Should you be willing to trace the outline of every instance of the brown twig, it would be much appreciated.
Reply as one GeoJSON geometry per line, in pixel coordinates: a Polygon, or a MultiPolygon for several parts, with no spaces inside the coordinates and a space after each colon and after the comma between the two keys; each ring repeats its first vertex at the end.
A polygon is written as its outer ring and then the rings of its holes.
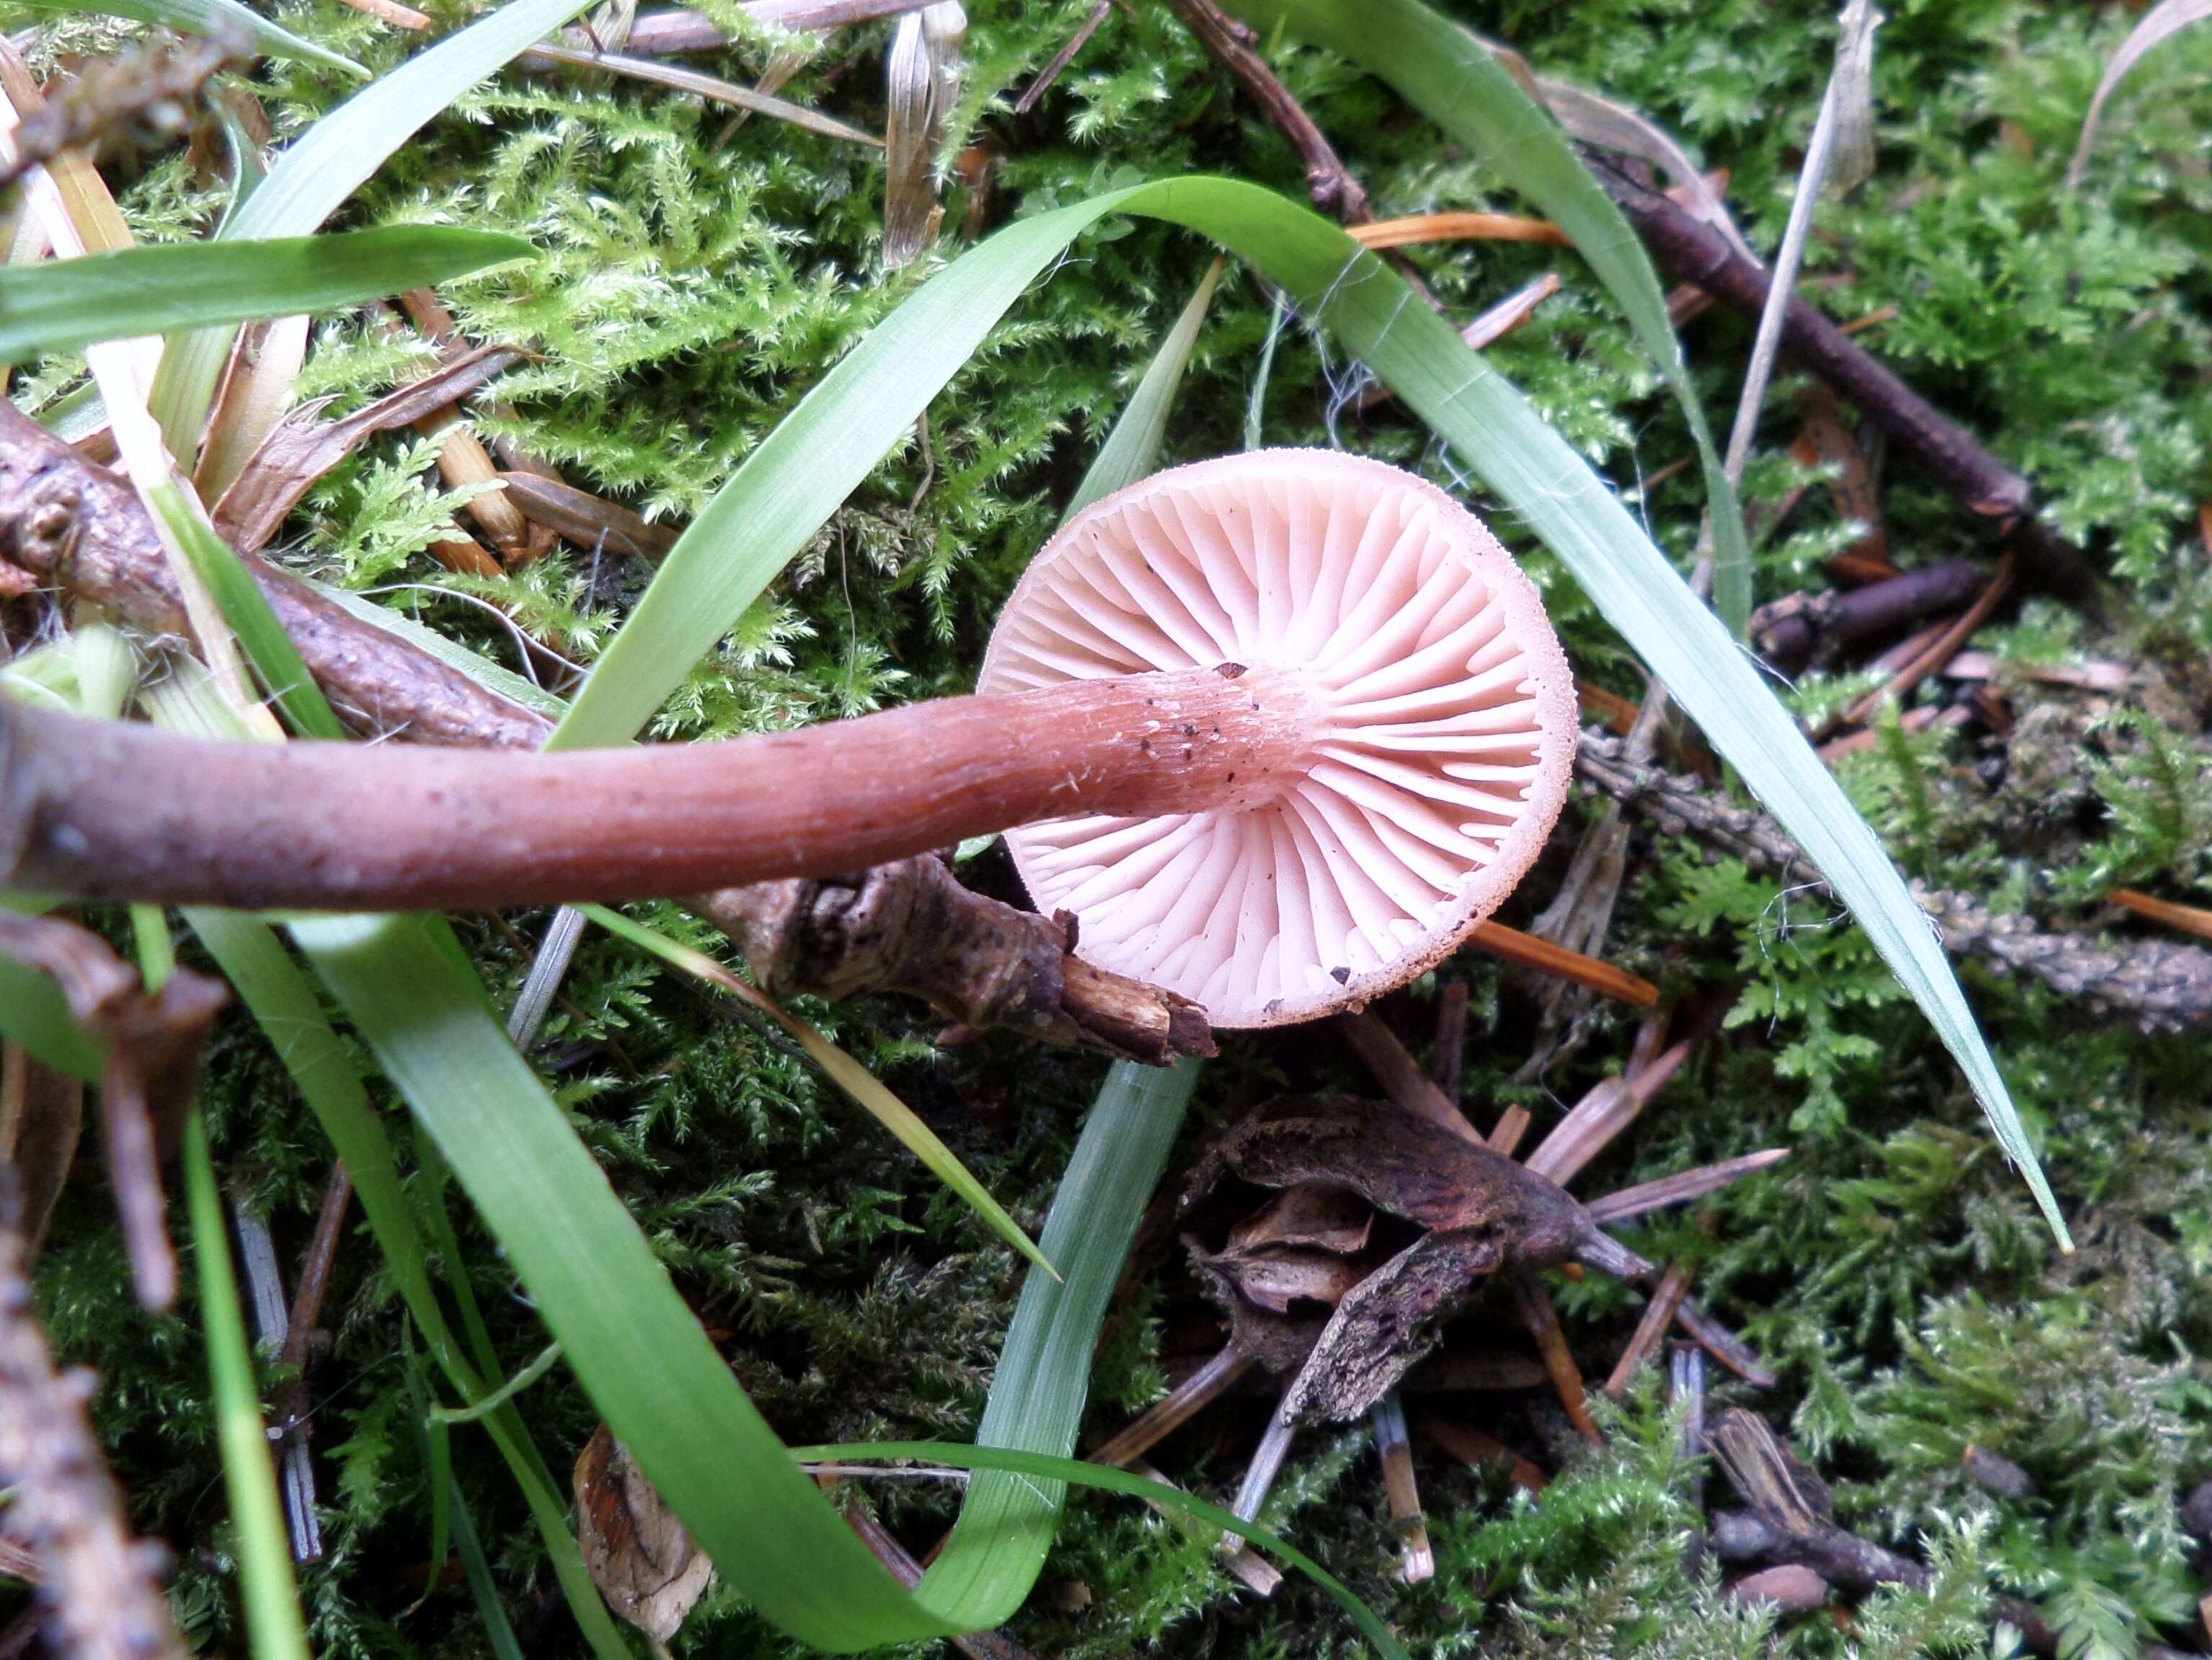
{"type": "Polygon", "coordinates": [[[1815,662],[1830,662],[1844,650],[1925,617],[1951,611],[1969,604],[1989,583],[1985,571],[1972,560],[1948,559],[1858,588],[1790,595],[1759,608],[1752,617],[1752,637],[1765,660],[1782,673],[1794,675],[1815,662]]]}
{"type": "MultiPolygon", "coordinates": [[[[2161,939],[2107,946],[2084,936],[2042,927],[2029,916],[1996,916],[1968,895],[1916,886],[1916,897],[1936,924],[1950,952],[1984,959],[2000,972],[2032,976],[2096,1008],[2124,1014],[2146,1032],[2181,1032],[2212,1025],[2212,951],[2161,939]]],[[[1764,813],[1735,806],[1698,782],[1627,760],[1621,743],[1600,733],[1584,731],[1576,767],[1582,780],[1650,817],[1664,835],[1687,835],[1753,869],[1819,896],[1827,892],[1824,879],[1781,827],[1764,813]]]]}
{"type": "MultiPolygon", "coordinates": [[[[2087,608],[2097,605],[2097,577],[2084,556],[2037,516],[2031,485],[1807,302],[1793,297],[1787,307],[1782,338],[1784,350],[1851,401],[1902,450],[1911,454],[1976,515],[1985,520],[2019,554],[2023,576],[2035,586],[2087,608]]],[[[1592,152],[1587,157],[1592,170],[1642,237],[1664,273],[1698,287],[1747,315],[1759,315],[1768,295],[1769,273],[1717,231],[1665,196],[1642,185],[1603,155],[1592,152]]]]}
{"type": "Polygon", "coordinates": [[[1013,106],[1013,112],[1017,117],[1025,115],[1034,107],[1103,22],[1111,9],[1110,0],[1098,0],[1089,15],[1035,77],[1013,106]]]}
{"type": "Polygon", "coordinates": [[[1364,223],[1372,217],[1367,196],[1311,119],[1255,50],[1253,33],[1223,12],[1212,0],[1165,0],[1192,33],[1220,62],[1291,146],[1305,168],[1310,194],[1316,208],[1347,224],[1364,223]]]}
{"type": "Polygon", "coordinates": [[[1532,1273],[1522,1270],[1509,1276],[1508,1285],[1524,1324],[1533,1337],[1571,1424],[1592,1445],[1601,1444],[1602,1437],[1589,1411],[1585,1386],[1547,1292],[1532,1273]]]}
{"type": "MultiPolygon", "coordinates": [[[[785,994],[854,995],[867,990],[899,990],[925,998],[957,1023],[981,1027],[1001,1025],[1048,1042],[1079,1043],[1148,1062],[1212,1051],[1203,1014],[1187,1000],[1080,962],[1059,923],[968,891],[934,858],[912,859],[823,881],[723,891],[696,901],[702,913],[734,936],[764,988],[785,994]]],[[[184,605],[151,523],[134,491],[0,399],[0,569],[15,568],[155,635],[185,632],[184,605]]],[[[551,730],[546,718],[507,701],[399,636],[365,622],[277,568],[249,557],[247,567],[339,715],[362,735],[469,747],[536,749],[551,730]]]]}
{"type": "Polygon", "coordinates": [[[12,1170],[0,1163],[0,1483],[15,1487],[9,1526],[30,1546],[39,1565],[38,1591],[52,1651],[84,1660],[182,1660],[185,1652],[157,1581],[167,1553],[131,1537],[120,1494],[100,1453],[84,1409],[94,1384],[85,1372],[58,1373],[38,1321],[19,1235],[12,1170]]]}
{"type": "Polygon", "coordinates": [[[1686,1267],[1678,1263],[1670,1266],[1646,1305],[1639,1322],[1601,1391],[1616,1402],[1624,1399],[1638,1370],[1656,1353],[1674,1322],[1674,1316],[1687,1289],[1690,1276],[1686,1267]]]}
{"type": "Polygon", "coordinates": [[[1252,1368],[1253,1356],[1232,1346],[1222,1350],[1173,1388],[1171,1391],[1087,1456],[1090,1462],[1116,1468],[1127,1467],[1211,1402],[1234,1386],[1252,1368]]]}

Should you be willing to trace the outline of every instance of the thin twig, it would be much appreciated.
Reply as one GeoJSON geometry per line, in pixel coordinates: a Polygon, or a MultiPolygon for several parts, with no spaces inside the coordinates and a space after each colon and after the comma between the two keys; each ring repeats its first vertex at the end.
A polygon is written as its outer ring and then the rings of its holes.
{"type": "Polygon", "coordinates": [[[1366,192],[1345,167],[1327,138],[1254,48],[1251,33],[1219,9],[1212,0],[1164,0],[1202,44],[1216,57],[1288,143],[1305,168],[1310,194],[1316,208],[1347,224],[1364,223],[1372,218],[1366,192]]]}

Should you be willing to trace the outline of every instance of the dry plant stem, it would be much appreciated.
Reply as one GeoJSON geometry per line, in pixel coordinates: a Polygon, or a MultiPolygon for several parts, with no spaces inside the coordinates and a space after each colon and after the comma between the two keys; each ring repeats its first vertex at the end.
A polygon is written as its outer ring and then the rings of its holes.
{"type": "Polygon", "coordinates": [[[0,1164],[0,1485],[14,1487],[9,1526],[31,1547],[39,1564],[39,1591],[51,1651],[78,1660],[182,1660],[184,1651],[157,1580],[165,1554],[159,1548],[132,1540],[125,1521],[121,1496],[106,1467],[84,1411],[93,1383],[85,1372],[58,1373],[37,1321],[21,1237],[15,1229],[16,1207],[12,1171],[0,1164]]]}
{"type": "Polygon", "coordinates": [[[1454,1103],[1421,1069],[1391,1030],[1369,1009],[1340,1014],[1334,1024],[1392,1103],[1401,1110],[1437,1126],[1469,1143],[1481,1144],[1484,1139],[1454,1103]]]}
{"type": "Polygon", "coordinates": [[[1014,105],[1012,112],[1018,117],[1025,115],[1034,107],[1103,23],[1111,9],[1110,0],[1098,0],[1089,15],[1036,76],[1014,105]]]}
{"type": "Polygon", "coordinates": [[[731,885],[834,874],[1028,823],[1083,813],[1146,817],[1251,805],[1301,774],[1315,727],[1310,703],[1289,673],[1233,665],[1066,684],[1000,696],[951,698],[807,729],[705,745],[526,755],[304,742],[279,746],[182,739],[153,728],[17,708],[0,717],[0,871],[28,892],[165,903],[337,909],[483,908],[659,897],[731,885]]]}
{"type": "MultiPolygon", "coordinates": [[[[848,1525],[896,1579],[909,1590],[920,1584],[924,1568],[881,1523],[857,1505],[847,1505],[842,1511],[848,1525]]],[[[997,1630],[951,1637],[951,1645],[971,1660],[1031,1660],[1030,1652],[997,1630]]]]}
{"type": "Polygon", "coordinates": [[[1927,644],[1898,666],[1888,683],[1855,702],[1843,717],[1846,722],[1861,723],[1870,721],[1884,700],[1903,700],[1929,674],[1939,672],[1987,618],[2011,587],[2014,556],[2008,552],[2001,556],[1992,575],[1972,605],[1927,644]]]}
{"type": "Polygon", "coordinates": [[[1509,964],[1536,971],[1639,1008],[1653,1008],[1658,1000],[1658,990],[1650,982],[1603,959],[1491,921],[1478,923],[1467,938],[1470,946],[1509,964]]]}
{"type": "Polygon", "coordinates": [[[1395,1390],[1374,1408],[1373,1424],[1389,1513],[1401,1541],[1400,1578],[1406,1584],[1419,1584],[1435,1577],[1435,1560],[1420,1503],[1404,1409],[1395,1390]]]}
{"type": "Polygon", "coordinates": [[[1589,1410],[1584,1384],[1547,1292],[1532,1272],[1520,1269],[1509,1276],[1509,1287],[1523,1321],[1534,1338],[1565,1412],[1575,1429],[1593,1445],[1601,1444],[1603,1439],[1589,1410]]]}
{"type": "Polygon", "coordinates": [[[1122,1468],[1148,1453],[1153,1446],[1206,1405],[1235,1386],[1252,1367],[1253,1357],[1232,1346],[1223,1349],[1176,1386],[1164,1397],[1087,1456],[1091,1462],[1122,1468]]]}
{"type": "MultiPolygon", "coordinates": [[[[815,883],[722,891],[695,903],[738,940],[762,984],[772,992],[844,996],[874,988],[912,992],[970,1025],[1006,1025],[1050,1042],[1081,1043],[1151,1063],[1213,1050],[1202,1012],[1185,1000],[1092,967],[1069,955],[1066,931],[1054,921],[968,891],[933,858],[916,858],[815,883]]],[[[185,632],[183,604],[143,505],[125,481],[85,461],[63,442],[0,399],[0,570],[14,568],[154,634],[185,632]]],[[[462,747],[537,749],[551,730],[544,717],[507,701],[398,636],[369,625],[280,569],[249,557],[246,564],[341,717],[364,734],[462,747]]]]}
{"type": "MultiPolygon", "coordinates": [[[[2160,939],[2108,946],[2079,935],[2042,928],[2027,916],[1995,916],[1969,895],[1916,887],[1916,897],[1937,925],[1951,953],[1985,959],[2000,972],[2028,975],[2097,1009],[2124,1014],[2147,1032],[2182,1032],[2212,1025],[2212,951],[2160,939]]],[[[1768,817],[1718,797],[1703,784],[1630,759],[1621,741],[1586,729],[1577,750],[1577,770],[1584,781],[1651,818],[1662,834],[1688,836],[1760,873],[1817,896],[1826,895],[1826,883],[1790,838],[1768,817]]]]}
{"type": "Polygon", "coordinates": [[[1438,991],[1436,1012],[1436,1034],[1432,1051],[1431,1078],[1447,1102],[1457,1103],[1463,1066],[1467,1018],[1470,994],[1465,982],[1447,982],[1438,991]]]}
{"type": "Polygon", "coordinates": [[[1498,1468],[1513,1487],[1531,1495],[1541,1493],[1548,1479],[1540,1468],[1483,1431],[1438,1414],[1424,1413],[1416,1419],[1416,1427],[1450,1455],[1477,1468],[1498,1468]]]}
{"type": "MultiPolygon", "coordinates": [[[[2037,518],[2030,485],[1808,304],[1792,297],[1784,315],[1782,349],[1859,407],[1865,416],[2015,549],[2025,581],[2069,601],[2093,610],[2097,605],[2097,576],[2082,554],[2037,518]]],[[[1770,275],[1719,233],[1659,192],[1648,189],[1602,156],[1587,155],[1593,171],[1640,234],[1664,273],[1699,288],[1740,311],[1756,317],[1766,303],[1770,275]]]]}
{"type": "Polygon", "coordinates": [[[1688,1202],[1784,1161],[1789,1150],[1778,1147],[1664,1177],[1591,1200],[1587,1207],[1594,1221],[1610,1227],[1660,1209],[1688,1202]]]}
{"type": "Polygon", "coordinates": [[[1291,146],[1305,168],[1310,197],[1317,209],[1348,224],[1364,223],[1372,217],[1367,197],[1309,115],[1277,78],[1255,49],[1252,32],[1222,12],[1211,0],[1164,0],[1195,37],[1214,55],[1291,146]]]}
{"type": "Polygon", "coordinates": [[[1656,1353],[1671,1325],[1689,1283],[1689,1271],[1680,1263],[1671,1265],[1647,1304],[1638,1323],[1602,1390],[1615,1402],[1624,1399],[1638,1370],[1656,1353]]]}
{"type": "Polygon", "coordinates": [[[2109,903],[2125,910],[2164,925],[2212,939],[2212,910],[2170,902],[2128,888],[2115,888],[2106,896],[2109,903]]]}
{"type": "Polygon", "coordinates": [[[211,76],[233,63],[250,60],[254,53],[236,37],[182,40],[159,33],[148,44],[114,57],[92,58],[65,82],[47,86],[45,106],[27,112],[12,134],[14,155],[0,164],[0,192],[65,150],[90,150],[108,135],[150,118],[167,125],[167,111],[191,103],[211,76]]]}

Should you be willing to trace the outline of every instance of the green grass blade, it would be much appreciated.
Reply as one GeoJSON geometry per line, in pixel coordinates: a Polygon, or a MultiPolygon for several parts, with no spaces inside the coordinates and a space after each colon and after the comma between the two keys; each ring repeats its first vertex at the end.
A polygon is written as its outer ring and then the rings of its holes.
{"type": "Polygon", "coordinates": [[[69,260],[0,267],[0,360],[21,361],[97,343],[194,327],[311,312],[368,301],[532,254],[530,244],[514,237],[454,227],[411,226],[246,242],[202,241],[135,246],[69,260]]]}
{"type": "Polygon", "coordinates": [[[1706,483],[1714,538],[1714,601],[1732,634],[1743,636],[1752,604],[1750,554],[1740,508],[1665,307],[1664,292],[1639,237],[1578,159],[1558,123],[1470,33],[1416,0],[1224,0],[1228,9],[1266,31],[1279,27],[1340,54],[1377,76],[1558,223],[1612,295],[1673,389],[1692,430],[1706,483]]]}
{"type": "Polygon", "coordinates": [[[451,1524],[455,1549],[462,1560],[467,1583],[482,1621],[494,1660],[524,1660],[524,1653],[500,1601],[489,1565],[468,1508],[450,1474],[446,1478],[450,1497],[451,1524]]]}
{"type": "Polygon", "coordinates": [[[999,1448],[930,1442],[881,1442],[811,1446],[793,1449],[793,1456],[804,1462],[841,1463],[915,1460],[957,1468],[1010,1473],[1034,1481],[1073,1485],[1139,1498],[1237,1535],[1289,1564],[1338,1602],[1378,1652],[1392,1660],[1410,1660],[1405,1650],[1379,1618],[1347,1587],[1317,1562],[1268,1530],[1182,1490],[1127,1471],[1073,1459],[999,1448]]]}
{"type": "Polygon", "coordinates": [[[202,1117],[196,1110],[186,1119],[182,1158],[211,1379],[211,1403],[234,1523],[246,1622],[255,1660],[307,1660],[308,1653],[273,1462],[240,1305],[223,1214],[202,1117]]]}
{"type": "MultiPolygon", "coordinates": [[[[313,985],[266,924],[237,913],[194,909],[185,916],[280,1056],[346,1168],[394,1284],[442,1370],[465,1400],[480,1400],[488,1386],[464,1357],[435,1295],[421,1240],[382,1122],[371,1110],[349,1055],[325,1018],[313,985]]],[[[564,1594],[599,1660],[628,1660],[629,1651],[592,1584],[567,1520],[567,1502],[511,1404],[492,1413],[483,1423],[521,1489],[564,1594]]]]}
{"type": "Polygon", "coordinates": [[[325,64],[361,77],[369,73],[362,65],[286,31],[235,0],[19,0],[23,10],[64,15],[94,13],[119,17],[189,34],[247,41],[262,55],[325,64]]]}
{"type": "MultiPolygon", "coordinates": [[[[222,226],[223,240],[309,236],[399,148],[462,94],[526,50],[533,42],[584,9],[589,0],[509,0],[509,3],[426,50],[320,119],[291,144],[222,226]]],[[[200,433],[234,336],[230,327],[214,327],[173,336],[167,342],[149,403],[173,453],[191,472],[200,433]]]]}
{"type": "Polygon", "coordinates": [[[575,909],[599,927],[686,973],[720,988],[774,1023],[831,1078],[842,1091],[872,1115],[996,1234],[1051,1277],[1059,1278],[1054,1263],[927,1124],[862,1064],[712,958],[610,909],[594,904],[581,904],[575,909]]]}
{"type": "MultiPolygon", "coordinates": [[[[1086,1402],[1094,1347],[1136,1228],[1173,1146],[1200,1063],[1188,1059],[1164,1070],[1117,1061],[1089,1116],[1049,1215],[1042,1242],[1047,1253],[1063,1266],[1064,1283],[1030,1274],[1006,1338],[976,1438],[979,1444],[1064,1457],[1073,1452],[1086,1402]]],[[[997,1471],[971,1482],[950,1540],[916,1590],[922,1601],[962,1624],[994,1626],[1010,1616],[1028,1596],[1049,1550],[1065,1494],[1060,1482],[997,1471]]]]}
{"type": "Polygon", "coordinates": [[[951,1623],[922,1609],[884,1571],[799,1469],[737,1383],[561,1110],[507,1038],[474,979],[412,918],[357,917],[295,921],[291,930],[440,1147],[495,1236],[579,1377],[611,1427],[720,1569],[769,1619],[813,1646],[841,1651],[945,1634],[951,1623]]]}
{"type": "Polygon", "coordinates": [[[63,994],[49,978],[26,965],[0,957],[0,1036],[20,1045],[30,1055],[52,1069],[96,1085],[104,1073],[106,1049],[71,1018],[63,994]]]}
{"type": "Polygon", "coordinates": [[[1062,524],[1094,502],[1136,483],[1155,468],[1174,401],[1225,263],[1218,257],[1212,260],[1158,351],[1065,510],[1062,524]]]}

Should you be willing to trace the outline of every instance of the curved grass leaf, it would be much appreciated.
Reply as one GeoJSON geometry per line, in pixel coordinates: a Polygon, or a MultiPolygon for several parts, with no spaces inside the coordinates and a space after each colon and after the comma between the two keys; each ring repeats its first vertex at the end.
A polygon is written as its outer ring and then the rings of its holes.
{"type": "Polygon", "coordinates": [[[102,14],[220,40],[242,40],[266,56],[325,64],[361,77],[369,73],[362,64],[288,32],[235,0],[18,0],[24,10],[65,15],[102,14]]]}
{"type": "Polygon", "coordinates": [[[454,227],[397,227],[380,229],[264,240],[185,242],[131,247],[70,259],[0,268],[0,359],[16,361],[106,341],[215,324],[229,324],[361,302],[531,255],[535,250],[519,238],[454,227]]]}
{"type": "Polygon", "coordinates": [[[581,904],[575,909],[599,927],[694,976],[717,986],[772,1022],[805,1051],[842,1091],[872,1115],[1004,1240],[1056,1280],[1060,1275],[1050,1259],[918,1115],[855,1059],[710,957],[602,905],[581,904]]]}
{"type": "Polygon", "coordinates": [[[1639,237],[1576,155],[1559,124],[1471,33],[1415,0],[1224,0],[1227,9],[1266,31],[1279,27],[1346,58],[1380,77],[1559,225],[1617,301],[1683,408],[1700,457],[1714,538],[1713,601],[1733,635],[1744,635],[1752,604],[1751,556],[1740,508],[1665,307],[1664,293],[1639,237]]]}
{"type": "MultiPolygon", "coordinates": [[[[590,0],[509,0],[509,3],[428,49],[319,119],[285,149],[268,173],[222,223],[219,240],[259,240],[310,235],[403,144],[456,99],[586,7],[590,0]]],[[[191,473],[199,436],[234,337],[230,327],[215,327],[171,337],[165,348],[149,402],[172,452],[191,473]]]]}
{"type": "Polygon", "coordinates": [[[811,1446],[793,1449],[793,1456],[806,1462],[845,1463],[915,1460],[951,1468],[1010,1473],[1039,1482],[1076,1485],[1141,1499],[1237,1535],[1288,1563],[1339,1602],[1379,1653],[1393,1660],[1410,1660],[1405,1650],[1389,1629],[1350,1589],[1313,1560],[1272,1532],[1181,1489],[1120,1469],[1081,1461],[993,1447],[929,1442],[882,1442],[811,1446]]]}
{"type": "Polygon", "coordinates": [[[2212,18],[2212,0],[2161,0],[2137,21],[2106,64],[2093,97],[2065,176],[2066,188],[2077,191],[2085,179],[2106,104],[2121,82],[2153,49],[2189,25],[2212,18]]]}
{"type": "MultiPolygon", "coordinates": [[[[1602,613],[1818,866],[1963,1068],[2006,1153],[2018,1164],[2062,1246],[2069,1237],[2017,1113],[1936,936],[1881,844],[1737,645],[1580,455],[1388,266],[1333,224],[1255,185],[1202,176],[1136,185],[1016,222],[929,280],[832,370],[755,451],[679,539],[559,728],[572,744],[612,743],[630,737],[908,428],[1025,287],[1089,227],[1114,213],[1138,213],[1199,229],[1263,272],[1398,394],[1559,558],[1602,613]]],[[[1401,15],[1407,0],[1378,0],[1378,15],[1401,15]]]]}
{"type": "MultiPolygon", "coordinates": [[[[1008,1332],[976,1436],[977,1445],[1064,1458],[1073,1450],[1088,1394],[1093,1352],[1104,1314],[1139,1222],[1172,1149],[1200,1062],[1186,1060],[1166,1070],[1117,1061],[1091,1112],[1047,1221],[1042,1248],[1064,1268],[1065,1283],[1030,1273],[1008,1332]]],[[[969,1487],[950,1539],[915,1590],[918,1598],[960,1624],[987,1627],[1001,1623],[1026,1600],[1049,1551],[1064,1498],[1061,1482],[1030,1480],[1030,1473],[1004,1471],[981,1476],[969,1487]]]]}

